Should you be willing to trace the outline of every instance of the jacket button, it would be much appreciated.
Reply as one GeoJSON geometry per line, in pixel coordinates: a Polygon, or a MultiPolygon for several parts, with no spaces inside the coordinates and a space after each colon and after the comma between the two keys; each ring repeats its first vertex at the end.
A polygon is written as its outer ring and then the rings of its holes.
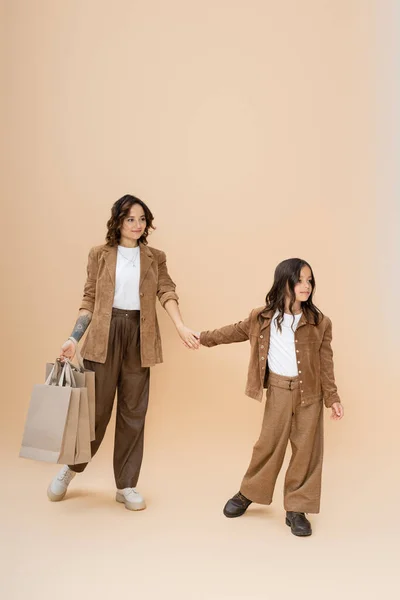
{"type": "Polygon", "coordinates": [[[299,353],[299,350],[296,350],[297,353],[299,353]]]}
{"type": "Polygon", "coordinates": [[[263,356],[262,355],[261,360],[265,360],[265,357],[263,356]]]}
{"type": "Polygon", "coordinates": [[[260,338],[263,339],[263,335],[260,335],[260,338]]]}
{"type": "Polygon", "coordinates": [[[304,401],[302,401],[301,404],[304,405],[304,401]]]}
{"type": "Polygon", "coordinates": [[[300,363],[300,361],[296,361],[298,362],[299,365],[300,363]]]}
{"type": "MultiPolygon", "coordinates": [[[[301,372],[303,371],[299,370],[299,374],[301,374],[301,372]]],[[[299,362],[299,361],[298,360],[298,362],[299,362]]]]}
{"type": "Polygon", "coordinates": [[[144,295],[144,293],[142,292],[140,292],[140,296],[143,297],[144,295]]]}
{"type": "Polygon", "coordinates": [[[264,349],[264,345],[261,345],[261,349],[264,349]]]}
{"type": "Polygon", "coordinates": [[[304,382],[300,381],[300,385],[301,384],[304,382]]]}

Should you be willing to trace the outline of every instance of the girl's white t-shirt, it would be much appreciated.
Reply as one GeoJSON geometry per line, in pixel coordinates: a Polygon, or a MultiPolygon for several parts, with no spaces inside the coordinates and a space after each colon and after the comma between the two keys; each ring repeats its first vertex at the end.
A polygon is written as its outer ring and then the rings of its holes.
{"type": "Polygon", "coordinates": [[[296,356],[294,334],[302,314],[295,315],[293,323],[293,316],[288,314],[284,314],[284,319],[281,325],[283,332],[278,331],[276,319],[279,313],[277,310],[271,322],[270,342],[268,356],[268,366],[270,371],[279,375],[293,377],[298,375],[298,370],[296,356]]]}
{"type": "Polygon", "coordinates": [[[140,310],[140,297],[139,293],[140,273],[140,247],[130,248],[119,246],[118,245],[116,271],[115,290],[113,307],[126,310],[140,310]]]}

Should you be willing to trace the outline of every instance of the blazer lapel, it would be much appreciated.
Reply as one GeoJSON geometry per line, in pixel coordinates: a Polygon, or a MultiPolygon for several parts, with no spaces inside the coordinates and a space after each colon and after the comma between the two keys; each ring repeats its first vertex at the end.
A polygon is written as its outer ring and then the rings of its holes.
{"type": "Polygon", "coordinates": [[[154,260],[154,258],[150,250],[143,244],[139,242],[140,248],[140,268],[141,270],[139,287],[141,288],[144,280],[154,260]]]}
{"type": "Polygon", "coordinates": [[[107,247],[104,256],[105,263],[110,276],[114,289],[115,287],[116,267],[118,246],[114,246],[112,247],[107,247]]]}

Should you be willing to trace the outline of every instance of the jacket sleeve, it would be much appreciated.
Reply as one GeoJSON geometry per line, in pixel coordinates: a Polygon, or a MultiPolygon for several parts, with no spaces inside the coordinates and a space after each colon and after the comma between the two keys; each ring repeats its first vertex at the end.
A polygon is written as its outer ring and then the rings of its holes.
{"type": "Polygon", "coordinates": [[[94,311],[96,288],[97,277],[98,269],[98,258],[94,248],[92,248],[89,253],[88,259],[87,270],[87,277],[86,282],[84,288],[83,297],[81,303],[80,309],[85,309],[93,313],[94,311]]]}
{"type": "Polygon", "coordinates": [[[248,318],[242,321],[211,331],[203,331],[200,335],[200,344],[209,347],[211,347],[222,344],[227,344],[241,342],[249,340],[250,320],[250,315],[248,318]]]}
{"type": "Polygon", "coordinates": [[[329,408],[336,402],[341,402],[337,392],[334,375],[333,354],[331,346],[332,336],[332,324],[329,318],[324,334],[320,350],[320,358],[321,382],[325,406],[329,408]]]}
{"type": "Polygon", "coordinates": [[[166,302],[172,299],[178,302],[179,298],[175,292],[176,286],[175,284],[169,275],[166,262],[166,255],[164,252],[160,252],[158,259],[158,273],[157,296],[163,308],[166,302]]]}

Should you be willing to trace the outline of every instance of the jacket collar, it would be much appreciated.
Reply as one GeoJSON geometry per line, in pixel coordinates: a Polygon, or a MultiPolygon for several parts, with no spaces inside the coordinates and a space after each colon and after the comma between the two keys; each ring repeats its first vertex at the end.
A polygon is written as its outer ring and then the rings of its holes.
{"type": "MultiPolygon", "coordinates": [[[[260,312],[261,322],[261,331],[265,329],[270,326],[272,319],[274,315],[275,311],[265,309],[260,312]]],[[[312,325],[316,325],[312,321],[308,320],[306,316],[304,311],[303,311],[297,327],[298,328],[307,324],[312,325]]]]}
{"type": "MultiPolygon", "coordinates": [[[[140,253],[140,266],[141,270],[140,277],[140,282],[139,287],[142,285],[143,281],[146,276],[151,265],[154,260],[153,254],[149,248],[145,245],[139,241],[140,253]]],[[[115,278],[118,246],[110,246],[104,245],[104,259],[113,285],[115,288],[115,278]]]]}

